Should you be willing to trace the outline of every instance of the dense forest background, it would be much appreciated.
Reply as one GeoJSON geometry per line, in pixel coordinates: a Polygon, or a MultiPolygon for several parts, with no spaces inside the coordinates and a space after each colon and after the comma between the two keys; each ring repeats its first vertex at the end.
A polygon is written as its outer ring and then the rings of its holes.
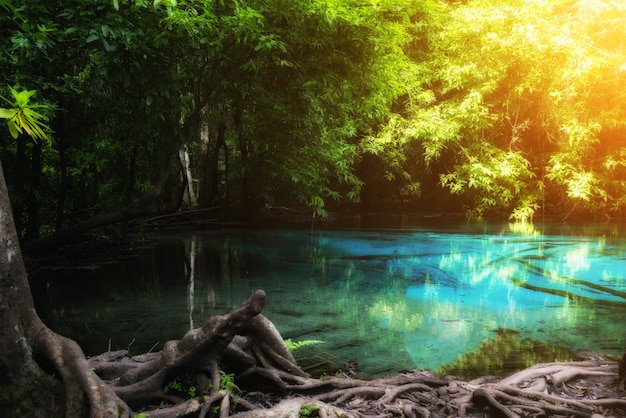
{"type": "Polygon", "coordinates": [[[101,223],[185,208],[221,207],[245,219],[267,205],[306,206],[316,216],[324,216],[331,203],[357,202],[367,209],[379,209],[400,201],[410,210],[443,210],[462,207],[471,216],[502,216],[521,221],[541,215],[621,217],[626,205],[626,5],[620,0],[467,0],[463,1],[423,0],[0,0],[0,88],[3,100],[0,107],[36,111],[44,116],[50,140],[31,141],[14,126],[0,130],[0,154],[9,186],[17,229],[22,239],[31,240],[101,216],[101,223]]]}

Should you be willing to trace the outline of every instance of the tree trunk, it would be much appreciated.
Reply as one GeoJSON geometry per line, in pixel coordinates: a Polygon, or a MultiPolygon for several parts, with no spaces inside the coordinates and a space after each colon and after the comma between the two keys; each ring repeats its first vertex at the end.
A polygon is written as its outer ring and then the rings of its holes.
{"type": "Polygon", "coordinates": [[[33,148],[31,160],[30,176],[31,178],[29,190],[26,203],[27,211],[27,221],[26,230],[24,236],[26,240],[39,238],[40,223],[38,195],[40,190],[41,180],[42,165],[41,161],[42,145],[41,141],[35,141],[33,144],[33,148]]]}
{"type": "MultiPolygon", "coordinates": [[[[219,171],[220,161],[220,151],[223,150],[225,163],[228,156],[227,146],[225,139],[226,126],[223,122],[219,122],[217,126],[215,142],[211,148],[207,142],[203,165],[200,189],[200,207],[207,208],[212,204],[218,196],[220,175],[219,171]]],[[[224,198],[225,194],[220,197],[224,198]]]]}
{"type": "Polygon", "coordinates": [[[17,141],[16,148],[15,163],[13,175],[13,186],[14,210],[15,208],[14,218],[16,230],[19,237],[23,235],[24,226],[23,225],[24,204],[26,192],[25,181],[27,175],[26,160],[26,146],[25,141],[17,141]]]}
{"type": "Polygon", "coordinates": [[[187,145],[183,145],[179,151],[179,157],[180,163],[182,167],[181,173],[184,178],[183,184],[185,184],[183,195],[183,200],[187,207],[191,209],[197,207],[197,199],[193,184],[193,176],[191,170],[191,164],[187,145]]]}
{"type": "Polygon", "coordinates": [[[0,415],[8,417],[39,416],[43,417],[62,416],[84,416],[84,394],[91,400],[91,416],[130,416],[130,411],[97,376],[88,366],[83,353],[75,342],[54,333],[44,325],[36,313],[13,219],[4,175],[0,163],[0,322],[2,326],[0,336],[0,391],[0,415]],[[63,385],[43,371],[42,367],[51,368],[63,380],[63,385]],[[61,403],[58,396],[65,392],[65,402],[61,403]]]}
{"type": "Polygon", "coordinates": [[[65,220],[65,214],[64,216],[68,185],[67,162],[65,139],[63,135],[59,135],[58,138],[59,168],[60,184],[59,184],[56,202],[56,219],[55,230],[58,231],[62,230],[65,220]]]}
{"type": "MultiPolygon", "coordinates": [[[[0,415],[5,416],[27,416],[31,413],[30,408],[39,409],[42,405],[29,405],[30,392],[42,382],[45,375],[39,368],[30,354],[33,350],[26,338],[26,327],[34,310],[34,306],[24,267],[21,258],[17,234],[13,220],[7,189],[2,170],[0,170],[0,322],[2,326],[0,330],[0,393],[4,394],[0,399],[0,415]]],[[[49,403],[51,416],[58,411],[58,407],[52,406],[56,403],[54,399],[46,399],[42,404],[49,403]]],[[[58,393],[59,385],[51,379],[46,379],[58,393]]]]}
{"type": "Polygon", "coordinates": [[[239,149],[240,166],[242,171],[239,187],[240,199],[240,210],[244,218],[250,219],[254,208],[253,197],[251,189],[251,182],[249,160],[249,146],[248,141],[244,132],[241,119],[243,115],[241,109],[235,108],[233,116],[233,122],[239,149]]]}

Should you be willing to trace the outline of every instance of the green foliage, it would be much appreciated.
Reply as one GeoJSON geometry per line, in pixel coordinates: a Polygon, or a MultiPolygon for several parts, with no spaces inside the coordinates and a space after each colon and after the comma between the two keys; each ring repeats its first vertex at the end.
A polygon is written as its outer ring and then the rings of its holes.
{"type": "Polygon", "coordinates": [[[618,86],[624,60],[623,52],[617,45],[623,41],[626,32],[620,22],[626,12],[611,1],[602,1],[589,5],[574,1],[563,3],[538,0],[521,5],[514,1],[496,2],[474,0],[429,10],[427,27],[436,29],[432,34],[422,32],[424,53],[410,63],[407,73],[415,76],[405,82],[406,100],[363,144],[363,151],[381,155],[388,166],[415,176],[430,170],[440,170],[440,184],[454,194],[459,194],[471,215],[508,214],[515,219],[530,219],[537,209],[564,210],[580,204],[591,211],[615,211],[622,206],[623,179],[611,180],[605,167],[615,168],[623,142],[625,108],[621,105],[624,93],[618,86]],[[407,158],[416,149],[421,151],[407,158]]]}
{"type": "Polygon", "coordinates": [[[517,206],[515,217],[521,217],[528,221],[532,219],[533,209],[537,207],[532,195],[526,190],[534,186],[534,175],[529,169],[530,163],[518,152],[506,152],[486,144],[479,144],[480,150],[467,150],[467,160],[456,166],[453,172],[441,176],[441,184],[449,188],[452,193],[459,194],[466,194],[470,200],[471,215],[480,217],[487,213],[500,211],[505,213],[512,207],[517,206]]]}
{"type": "Polygon", "coordinates": [[[226,390],[234,394],[241,395],[243,391],[234,383],[235,377],[234,373],[228,374],[221,370],[220,371],[220,390],[226,390]]]}
{"type": "Polygon", "coordinates": [[[173,391],[178,393],[185,394],[191,398],[195,397],[197,394],[197,387],[194,385],[182,383],[180,379],[176,379],[171,381],[166,385],[164,389],[163,388],[164,393],[172,392],[173,391]]]}
{"type": "Polygon", "coordinates": [[[288,350],[292,352],[304,347],[321,344],[326,342],[319,340],[310,340],[294,341],[290,338],[289,338],[285,340],[286,347],[287,345],[288,350]]]}
{"type": "Polygon", "coordinates": [[[320,408],[318,406],[314,405],[305,405],[300,409],[299,414],[302,417],[307,417],[316,416],[320,408]]]}
{"type": "MultiPolygon", "coordinates": [[[[617,214],[626,209],[626,104],[622,80],[624,69],[624,10],[610,0],[594,2],[534,0],[530,2],[474,0],[464,2],[389,0],[366,3],[354,0],[318,1],[253,0],[245,2],[104,0],[48,3],[35,0],[6,0],[0,4],[0,77],[13,87],[0,116],[8,121],[9,141],[3,141],[0,153],[8,170],[20,174],[8,179],[16,193],[18,224],[35,217],[43,232],[110,209],[136,202],[156,183],[169,156],[185,145],[192,155],[193,176],[211,204],[217,201],[251,212],[264,204],[306,204],[314,215],[326,216],[328,201],[359,198],[366,180],[405,194],[456,195],[470,213],[507,215],[515,219],[530,219],[537,210],[567,212],[573,208],[617,214]],[[52,126],[56,142],[22,148],[13,140],[21,131],[37,139],[49,138],[52,126]],[[35,89],[41,99],[31,104],[35,89]],[[223,128],[223,141],[215,133],[223,128]]],[[[180,196],[178,178],[172,173],[165,196],[180,196]]],[[[163,198],[154,209],[170,208],[175,203],[163,198]]]]}
{"type": "Polygon", "coordinates": [[[49,133],[50,129],[46,123],[49,119],[40,111],[47,112],[54,110],[54,106],[45,104],[34,104],[30,103],[30,99],[36,92],[35,90],[25,91],[17,91],[16,89],[9,87],[13,100],[0,96],[11,108],[0,108],[0,118],[7,119],[8,128],[11,135],[16,140],[19,134],[25,133],[35,140],[45,140],[50,141],[49,133]]]}

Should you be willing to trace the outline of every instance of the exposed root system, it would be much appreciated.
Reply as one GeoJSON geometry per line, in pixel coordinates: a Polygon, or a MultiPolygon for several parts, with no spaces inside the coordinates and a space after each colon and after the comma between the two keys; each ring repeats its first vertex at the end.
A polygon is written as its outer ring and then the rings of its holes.
{"type": "Polygon", "coordinates": [[[142,411],[151,417],[232,416],[241,418],[318,416],[325,417],[559,417],[626,417],[626,394],[624,390],[624,362],[598,356],[577,362],[539,364],[504,378],[483,378],[468,382],[452,376],[438,377],[426,371],[406,371],[390,377],[367,380],[342,375],[319,379],[309,377],[300,369],[276,328],[261,312],[265,303],[265,293],[259,289],[239,308],[228,315],[213,317],[201,328],[189,331],[181,340],[168,342],[161,352],[129,358],[126,351],[110,352],[90,359],[89,364],[121,401],[134,411],[142,411]],[[177,382],[177,391],[171,391],[172,382],[177,382]]]}

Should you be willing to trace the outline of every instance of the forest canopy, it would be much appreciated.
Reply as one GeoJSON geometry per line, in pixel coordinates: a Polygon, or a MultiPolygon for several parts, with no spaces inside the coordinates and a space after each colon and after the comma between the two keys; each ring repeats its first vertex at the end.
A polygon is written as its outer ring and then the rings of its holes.
{"type": "Polygon", "coordinates": [[[35,141],[9,127],[0,131],[0,153],[8,182],[18,233],[23,239],[33,239],[118,208],[140,208],[154,213],[188,208],[220,206],[247,217],[266,205],[304,205],[315,215],[325,215],[328,202],[356,202],[381,209],[400,199],[411,209],[463,207],[470,216],[501,216],[530,221],[536,214],[619,216],[626,206],[626,55],[623,49],[626,32],[626,5],[617,0],[446,1],[440,0],[188,0],[0,0],[0,64],[2,108],[38,111],[50,128],[50,141],[35,141]],[[14,93],[29,92],[27,103],[19,103],[14,93]]]}

